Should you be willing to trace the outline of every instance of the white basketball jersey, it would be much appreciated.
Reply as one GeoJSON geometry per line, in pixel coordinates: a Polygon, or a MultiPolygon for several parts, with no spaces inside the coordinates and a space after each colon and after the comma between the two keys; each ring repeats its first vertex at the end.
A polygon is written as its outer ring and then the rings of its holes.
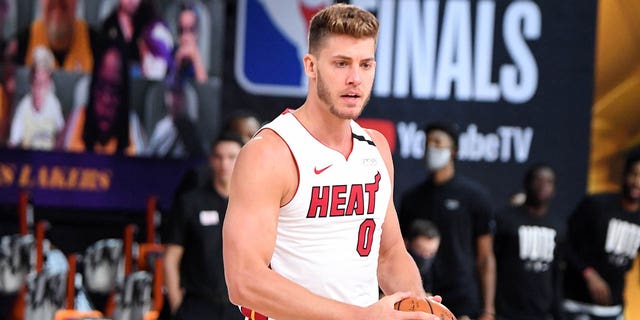
{"type": "Polygon", "coordinates": [[[371,138],[355,121],[351,121],[353,148],[347,160],[341,153],[322,144],[311,135],[291,113],[285,113],[264,127],[274,130],[288,145],[297,165],[299,183],[296,193],[289,203],[280,208],[275,249],[271,262],[271,269],[319,295],[355,305],[367,306],[378,301],[377,269],[381,231],[391,196],[391,185],[388,171],[382,158],[371,138]]]}

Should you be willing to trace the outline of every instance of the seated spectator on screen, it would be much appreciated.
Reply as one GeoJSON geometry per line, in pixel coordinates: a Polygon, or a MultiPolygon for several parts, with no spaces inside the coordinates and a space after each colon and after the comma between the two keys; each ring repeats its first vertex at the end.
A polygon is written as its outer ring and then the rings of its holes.
{"type": "Polygon", "coordinates": [[[51,76],[54,64],[53,54],[43,46],[39,46],[34,49],[34,61],[30,69],[29,79],[30,83],[30,92],[22,98],[17,107],[11,124],[10,135],[8,144],[12,147],[18,147],[29,149],[51,150],[55,147],[58,136],[64,126],[64,119],[59,101],[54,92],[53,83],[51,76]]]}
{"type": "Polygon", "coordinates": [[[75,17],[76,7],[76,0],[42,0],[42,17],[32,22],[29,28],[18,33],[17,40],[17,51],[14,58],[18,65],[32,66],[34,58],[34,51],[37,46],[45,46],[51,50],[55,58],[55,67],[69,71],[92,72],[94,52],[99,44],[99,34],[88,27],[87,23],[75,17]]]}
{"type": "Polygon", "coordinates": [[[140,63],[140,57],[137,42],[144,27],[152,20],[155,15],[155,11],[151,1],[144,0],[119,0],[118,7],[107,17],[102,26],[102,31],[108,43],[118,43],[125,48],[127,57],[130,65],[136,65],[140,63]]]}
{"type": "Polygon", "coordinates": [[[156,124],[150,139],[147,151],[149,155],[160,157],[183,158],[204,156],[204,146],[199,132],[195,124],[198,116],[197,101],[189,101],[185,91],[189,89],[193,90],[188,82],[183,81],[180,77],[171,77],[168,82],[167,89],[165,93],[165,105],[168,113],[156,124]]]}
{"type": "Polygon", "coordinates": [[[126,60],[122,49],[115,45],[106,48],[104,52],[97,61],[91,80],[88,105],[75,110],[70,121],[69,134],[66,144],[68,150],[77,152],[90,151],[103,154],[121,154],[134,155],[141,151],[143,147],[139,121],[135,113],[129,109],[129,79],[127,73],[126,60]]]}
{"type": "Polygon", "coordinates": [[[198,33],[199,23],[197,10],[193,3],[185,2],[180,5],[177,22],[177,30],[178,36],[177,47],[174,56],[174,63],[179,73],[183,76],[201,83],[206,82],[208,78],[208,74],[201,55],[198,45],[198,33]]]}
{"type": "Polygon", "coordinates": [[[132,77],[140,77],[149,80],[159,81],[165,79],[170,73],[173,67],[173,62],[172,53],[174,46],[174,41],[169,29],[163,21],[159,20],[154,20],[146,25],[143,29],[140,39],[138,40],[138,44],[140,59],[140,64],[137,66],[132,66],[132,77]]]}

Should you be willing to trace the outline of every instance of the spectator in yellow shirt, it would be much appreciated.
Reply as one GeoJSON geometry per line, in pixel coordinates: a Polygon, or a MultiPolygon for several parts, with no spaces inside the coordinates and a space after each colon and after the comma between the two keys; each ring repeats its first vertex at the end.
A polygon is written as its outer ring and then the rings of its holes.
{"type": "Polygon", "coordinates": [[[87,73],[92,71],[94,51],[98,46],[101,35],[89,28],[86,22],[75,17],[76,5],[76,0],[41,0],[42,16],[31,23],[28,29],[19,32],[17,38],[17,52],[14,59],[17,64],[29,66],[33,64],[33,52],[37,46],[44,46],[51,50],[55,58],[55,67],[69,71],[74,71],[87,73]]]}

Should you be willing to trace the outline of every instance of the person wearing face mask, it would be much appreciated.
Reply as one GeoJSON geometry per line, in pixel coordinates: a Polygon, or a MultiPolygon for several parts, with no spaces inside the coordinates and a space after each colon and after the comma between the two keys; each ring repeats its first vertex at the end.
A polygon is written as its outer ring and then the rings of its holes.
{"type": "Polygon", "coordinates": [[[441,235],[440,247],[433,262],[433,291],[441,295],[458,319],[474,319],[489,320],[495,318],[494,298],[496,277],[495,258],[493,251],[493,235],[495,223],[488,191],[478,183],[456,172],[454,160],[458,149],[458,130],[456,125],[445,122],[435,122],[427,125],[425,129],[426,139],[425,163],[427,171],[427,177],[423,182],[409,189],[402,195],[399,215],[399,219],[404,236],[407,237],[411,223],[417,219],[427,219],[433,222],[439,230],[441,235]]]}

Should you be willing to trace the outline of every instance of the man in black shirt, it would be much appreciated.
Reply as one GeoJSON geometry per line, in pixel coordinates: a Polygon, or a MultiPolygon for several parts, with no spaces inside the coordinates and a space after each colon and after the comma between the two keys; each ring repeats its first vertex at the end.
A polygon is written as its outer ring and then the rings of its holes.
{"type": "Polygon", "coordinates": [[[426,164],[430,174],[424,182],[409,190],[403,195],[399,217],[402,229],[406,237],[409,225],[416,219],[427,219],[435,223],[441,234],[440,248],[433,263],[433,291],[442,296],[447,305],[460,320],[468,318],[486,320],[494,319],[495,315],[494,303],[495,285],[495,258],[493,252],[493,239],[492,235],[495,224],[488,194],[485,189],[477,183],[455,172],[454,160],[457,150],[458,129],[451,123],[432,123],[426,127],[426,164]]]}
{"type": "Polygon", "coordinates": [[[496,216],[495,252],[497,267],[496,311],[499,320],[524,320],[559,319],[560,315],[559,301],[560,302],[559,242],[561,238],[562,229],[556,215],[550,212],[550,204],[555,194],[555,174],[552,168],[545,164],[536,164],[527,171],[524,179],[525,203],[519,206],[506,208],[496,216]]]}
{"type": "Polygon", "coordinates": [[[222,226],[228,202],[229,181],[235,160],[243,144],[242,139],[238,134],[224,133],[212,144],[209,160],[212,174],[210,183],[191,190],[179,197],[167,229],[169,234],[165,240],[167,245],[165,256],[165,279],[169,306],[176,319],[219,319],[223,320],[243,318],[237,307],[230,303],[225,282],[222,255],[222,226]]]}
{"type": "Polygon", "coordinates": [[[607,193],[588,196],[582,200],[569,220],[568,229],[568,238],[569,242],[567,255],[568,265],[564,283],[565,295],[564,308],[570,320],[587,319],[607,320],[621,319],[623,312],[623,294],[625,283],[625,274],[638,254],[640,243],[640,153],[637,149],[626,158],[623,173],[623,181],[621,193],[607,193]]]}

